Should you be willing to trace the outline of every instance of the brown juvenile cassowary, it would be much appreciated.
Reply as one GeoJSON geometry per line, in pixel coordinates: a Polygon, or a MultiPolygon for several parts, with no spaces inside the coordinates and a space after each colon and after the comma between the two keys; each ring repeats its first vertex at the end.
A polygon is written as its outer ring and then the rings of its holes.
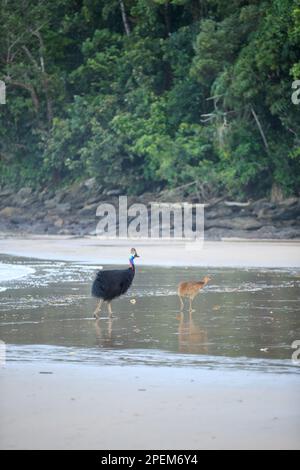
{"type": "Polygon", "coordinates": [[[107,302],[109,314],[112,315],[111,302],[114,299],[126,293],[131,285],[135,275],[135,270],[134,259],[139,257],[134,247],[131,250],[131,255],[129,260],[130,266],[128,269],[120,270],[115,270],[99,271],[97,274],[92,286],[92,295],[100,300],[93,316],[98,320],[103,302],[107,302]]]}
{"type": "Polygon", "coordinates": [[[182,282],[178,285],[178,294],[180,302],[181,310],[183,309],[184,305],[182,298],[184,297],[188,297],[190,301],[190,311],[192,311],[192,302],[194,298],[206,285],[211,279],[211,277],[209,276],[205,276],[202,281],[198,281],[182,282]]]}

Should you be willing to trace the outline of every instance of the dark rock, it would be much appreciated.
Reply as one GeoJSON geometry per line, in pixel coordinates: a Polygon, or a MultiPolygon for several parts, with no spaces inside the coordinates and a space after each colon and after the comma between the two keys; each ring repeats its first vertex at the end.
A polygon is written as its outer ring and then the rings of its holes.
{"type": "Polygon", "coordinates": [[[16,196],[20,200],[27,198],[32,195],[32,189],[28,187],[24,187],[19,190],[16,196]]]}
{"type": "Polygon", "coordinates": [[[59,236],[60,235],[72,235],[72,233],[69,229],[65,228],[58,231],[59,236]]]}
{"type": "Polygon", "coordinates": [[[96,183],[96,178],[94,177],[92,178],[91,178],[85,181],[83,184],[86,188],[90,190],[95,187],[96,183]]]}
{"type": "Polygon", "coordinates": [[[18,215],[22,213],[21,209],[17,207],[11,207],[10,206],[3,208],[0,212],[0,217],[5,217],[3,218],[9,219],[14,216],[18,215]]]}
{"type": "Polygon", "coordinates": [[[76,212],[84,207],[85,203],[85,201],[78,201],[76,202],[72,202],[72,209],[76,212]]]}
{"type": "Polygon", "coordinates": [[[45,207],[48,209],[56,208],[57,204],[56,200],[53,198],[54,199],[46,200],[45,201],[45,207]]]}
{"type": "Polygon", "coordinates": [[[271,220],[285,220],[293,218],[296,218],[299,214],[300,216],[300,204],[296,204],[298,205],[288,206],[275,206],[273,209],[269,208],[263,208],[258,211],[257,216],[260,219],[271,220]]]}
{"type": "Polygon", "coordinates": [[[47,224],[48,225],[54,225],[57,220],[61,218],[56,214],[52,213],[48,213],[44,218],[43,222],[47,224]]]}
{"type": "Polygon", "coordinates": [[[220,240],[226,235],[228,231],[223,229],[215,228],[211,228],[207,230],[205,230],[205,240],[220,240]]]}
{"type": "Polygon", "coordinates": [[[2,189],[4,190],[0,191],[0,198],[2,198],[10,196],[14,194],[14,191],[12,190],[6,189],[2,189]]]}
{"type": "Polygon", "coordinates": [[[220,228],[224,228],[238,230],[252,230],[259,229],[262,225],[256,218],[252,217],[243,217],[239,218],[230,218],[224,219],[218,218],[220,219],[206,220],[205,223],[205,229],[214,228],[212,227],[220,228]]]}
{"type": "Polygon", "coordinates": [[[47,229],[47,233],[50,235],[54,235],[58,233],[58,228],[54,226],[48,226],[47,229]]]}
{"type": "MultiPolygon", "coordinates": [[[[96,233],[97,220],[96,215],[97,208],[102,201],[118,206],[118,196],[123,194],[119,189],[108,190],[105,194],[94,178],[82,183],[74,183],[70,188],[55,190],[50,188],[37,192],[32,192],[30,188],[23,188],[16,194],[9,188],[2,188],[0,195],[0,228],[3,232],[18,233],[41,233],[82,236],[96,233]]],[[[205,207],[205,239],[217,239],[235,237],[253,239],[284,239],[300,237],[300,198],[290,198],[275,204],[266,199],[247,203],[224,201],[223,197],[206,202],[205,207]]],[[[168,202],[177,202],[177,195],[164,192],[159,194],[147,193],[140,196],[133,196],[128,199],[128,207],[135,203],[141,203],[146,204],[149,210],[151,201],[158,201],[164,199],[168,202]]],[[[185,202],[191,202],[191,197],[186,194],[185,202]]]]}
{"type": "Polygon", "coordinates": [[[257,213],[257,217],[258,219],[262,219],[269,220],[272,216],[272,212],[267,208],[260,208],[257,213]]]}
{"type": "Polygon", "coordinates": [[[60,229],[62,228],[64,224],[64,220],[62,218],[58,217],[54,222],[54,226],[60,229]]]}
{"type": "Polygon", "coordinates": [[[252,203],[251,207],[254,213],[257,214],[262,210],[266,211],[274,209],[277,206],[273,203],[272,203],[266,199],[261,199],[252,203]]]}
{"type": "Polygon", "coordinates": [[[40,221],[44,219],[46,215],[45,212],[40,212],[36,211],[34,215],[34,220],[36,221],[40,221]]]}
{"type": "Polygon", "coordinates": [[[96,216],[96,211],[99,204],[97,203],[93,203],[95,204],[86,205],[81,209],[78,211],[78,215],[81,216],[91,215],[92,216],[96,216]]]}
{"type": "Polygon", "coordinates": [[[262,227],[258,230],[255,233],[256,238],[275,239],[289,239],[300,238],[300,227],[290,228],[284,228],[278,229],[278,227],[276,227],[272,225],[273,226],[266,226],[262,227]]]}
{"type": "Polygon", "coordinates": [[[15,225],[28,224],[29,220],[30,220],[27,216],[23,215],[14,215],[10,218],[10,222],[15,225]]]}
{"type": "Polygon", "coordinates": [[[21,201],[20,202],[18,205],[23,208],[26,207],[31,206],[32,208],[32,206],[35,202],[36,200],[34,196],[30,196],[32,197],[25,198],[21,201]]]}
{"type": "Polygon", "coordinates": [[[64,201],[69,203],[73,206],[71,207],[76,207],[80,202],[81,204],[81,208],[84,205],[87,197],[87,188],[83,185],[85,184],[79,184],[77,183],[68,188],[69,189],[65,192],[64,201]]]}
{"type": "Polygon", "coordinates": [[[220,218],[228,217],[232,216],[232,212],[233,213],[231,208],[223,206],[219,206],[221,207],[215,207],[215,208],[211,210],[209,209],[205,209],[205,218],[209,219],[213,219],[220,218]]]}
{"type": "Polygon", "coordinates": [[[34,223],[31,228],[31,232],[36,233],[46,233],[48,228],[48,224],[43,222],[37,222],[39,223],[34,223]]]}
{"type": "Polygon", "coordinates": [[[102,199],[99,195],[97,196],[94,195],[86,201],[86,205],[95,204],[100,204],[102,200],[102,199]]]}
{"type": "Polygon", "coordinates": [[[62,204],[57,204],[56,208],[56,212],[59,214],[63,214],[70,211],[71,209],[71,204],[69,203],[60,203],[62,204]]]}
{"type": "Polygon", "coordinates": [[[280,206],[289,207],[293,206],[298,203],[299,205],[300,201],[299,198],[293,197],[289,197],[291,198],[286,199],[282,201],[281,200],[280,206]]]}
{"type": "Polygon", "coordinates": [[[37,196],[38,200],[42,202],[46,202],[44,201],[48,200],[52,199],[53,195],[52,191],[50,194],[47,190],[42,190],[44,191],[39,192],[37,196]]]}
{"type": "Polygon", "coordinates": [[[57,203],[58,204],[62,203],[62,202],[66,196],[67,194],[66,190],[60,190],[56,191],[54,199],[57,203]]]}
{"type": "Polygon", "coordinates": [[[47,213],[54,214],[65,214],[65,213],[70,211],[71,209],[71,204],[67,203],[55,204],[52,202],[54,201],[53,198],[50,202],[49,200],[47,204],[46,202],[45,205],[49,212],[47,213]]]}

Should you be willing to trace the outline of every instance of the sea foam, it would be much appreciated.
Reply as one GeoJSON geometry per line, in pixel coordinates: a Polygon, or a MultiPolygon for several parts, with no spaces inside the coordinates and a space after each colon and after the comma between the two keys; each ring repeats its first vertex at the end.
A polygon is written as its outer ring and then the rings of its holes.
{"type": "MultiPolygon", "coordinates": [[[[21,278],[29,275],[34,273],[35,271],[33,268],[21,265],[13,264],[1,263],[0,261],[0,282],[3,282],[21,278]]],[[[3,289],[5,288],[0,288],[3,289]]]]}

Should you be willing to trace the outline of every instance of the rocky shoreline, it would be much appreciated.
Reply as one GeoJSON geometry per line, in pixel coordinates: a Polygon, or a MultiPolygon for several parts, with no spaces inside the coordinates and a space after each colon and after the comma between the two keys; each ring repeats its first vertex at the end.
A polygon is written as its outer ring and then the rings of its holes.
{"type": "MultiPolygon", "coordinates": [[[[96,211],[99,204],[106,202],[118,206],[118,197],[124,193],[116,189],[105,191],[93,178],[84,182],[75,184],[65,189],[46,189],[34,192],[31,188],[22,188],[17,192],[9,188],[0,188],[0,232],[12,235],[27,234],[72,235],[76,236],[95,235],[97,222],[96,211]]],[[[218,240],[224,238],[264,239],[293,239],[300,238],[300,198],[292,197],[277,203],[272,202],[267,199],[243,202],[235,202],[222,197],[205,202],[205,239],[210,240],[218,240]]],[[[165,191],[155,194],[147,193],[138,197],[128,197],[128,205],[135,203],[142,203],[148,205],[153,201],[166,202],[184,201],[189,202],[204,202],[183,194],[179,195],[172,191],[165,191]]]]}

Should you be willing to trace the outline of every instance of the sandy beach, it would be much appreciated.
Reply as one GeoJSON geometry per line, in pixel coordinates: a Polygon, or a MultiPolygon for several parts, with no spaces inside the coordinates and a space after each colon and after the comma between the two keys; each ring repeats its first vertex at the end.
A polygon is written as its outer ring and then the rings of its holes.
{"type": "Polygon", "coordinates": [[[31,236],[27,237],[0,238],[0,253],[5,254],[42,259],[90,262],[104,264],[122,264],[127,257],[128,247],[135,246],[139,249],[141,257],[141,265],[166,266],[239,267],[267,267],[271,268],[282,267],[300,267],[300,241],[260,241],[239,240],[205,241],[202,249],[196,249],[196,243],[193,250],[186,249],[184,244],[173,242],[164,244],[152,242],[105,240],[92,237],[83,238],[64,236],[31,236]]]}
{"type": "Polygon", "coordinates": [[[206,242],[202,251],[188,251],[181,245],[160,246],[135,243],[141,256],[137,278],[131,292],[138,300],[134,306],[126,296],[115,303],[115,318],[111,323],[105,315],[98,323],[92,319],[93,301],[90,297],[90,284],[95,268],[104,264],[125,264],[131,242],[115,245],[92,238],[48,237],[34,236],[27,238],[0,238],[1,267],[8,266],[7,280],[2,285],[0,309],[1,338],[8,344],[7,364],[0,368],[0,449],[300,449],[299,366],[291,361],[291,342],[299,337],[299,325],[296,309],[297,304],[298,272],[300,265],[300,242],[254,242],[234,240],[219,242],[206,242]],[[187,314],[179,320],[176,287],[179,278],[187,279],[190,274],[186,266],[195,274],[205,272],[208,266],[214,273],[214,281],[196,303],[196,311],[191,319],[187,314]]]}
{"type": "Polygon", "coordinates": [[[135,367],[81,367],[49,364],[41,365],[10,365],[5,369],[1,369],[1,394],[0,413],[1,417],[0,444],[1,449],[207,449],[300,449],[299,377],[280,375],[228,371],[222,374],[212,371],[205,371],[193,368],[135,367]]]}

